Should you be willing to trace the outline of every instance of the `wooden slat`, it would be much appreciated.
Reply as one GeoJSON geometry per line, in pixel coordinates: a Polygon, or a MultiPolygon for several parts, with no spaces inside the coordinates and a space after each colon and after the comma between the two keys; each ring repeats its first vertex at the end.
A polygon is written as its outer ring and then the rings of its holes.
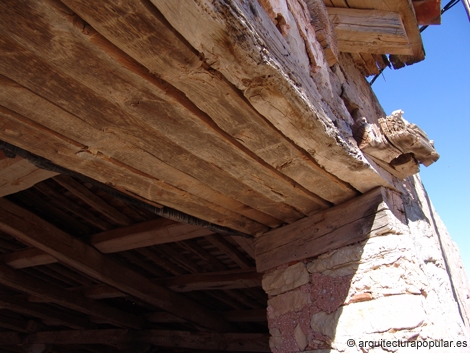
{"type": "Polygon", "coordinates": [[[151,5],[147,7],[142,3],[122,3],[113,7],[119,6],[119,12],[111,11],[105,1],[96,6],[90,7],[84,1],[63,1],[117,46],[147,68],[186,94],[198,107],[209,115],[217,125],[272,166],[291,178],[307,189],[316,193],[326,200],[337,203],[353,191],[346,185],[327,173],[274,129],[240,95],[227,81],[209,69],[202,59],[197,57],[192,49],[188,47],[151,5]],[[117,16],[117,12],[128,14],[129,21],[123,21],[123,16],[117,16]],[[141,34],[145,30],[148,34],[147,40],[141,40],[141,34]],[[139,22],[139,31],[135,31],[134,21],[139,22]],[[325,185],[319,187],[320,180],[325,185]]]}
{"type": "Polygon", "coordinates": [[[39,279],[24,275],[18,271],[4,265],[0,265],[0,283],[7,286],[26,293],[43,298],[49,301],[57,304],[88,315],[102,318],[108,322],[118,326],[140,328],[143,326],[143,321],[135,316],[122,311],[94,301],[86,298],[78,294],[70,292],[49,283],[45,283],[39,279]]]}
{"type": "Polygon", "coordinates": [[[213,255],[208,252],[198,245],[196,241],[187,240],[187,241],[178,243],[178,246],[182,247],[187,251],[193,253],[200,258],[214,269],[220,271],[226,270],[227,266],[220,261],[213,255]]]}
{"type": "Polygon", "coordinates": [[[33,326],[37,327],[37,323],[32,320],[27,320],[17,315],[11,313],[7,313],[1,310],[0,311],[0,328],[8,330],[23,332],[23,333],[34,331],[32,330],[33,326]]]}
{"type": "Polygon", "coordinates": [[[327,8],[330,19],[333,24],[340,51],[354,53],[385,54],[402,54],[409,55],[413,53],[399,13],[376,10],[362,10],[346,8],[327,8]]]}
{"type": "Polygon", "coordinates": [[[58,183],[65,188],[75,196],[99,212],[103,214],[114,222],[121,225],[128,225],[134,223],[127,216],[110,205],[83,185],[69,177],[62,175],[54,177],[54,180],[58,183]]]}
{"type": "MultiPolygon", "coordinates": [[[[174,221],[163,218],[144,222],[125,227],[107,231],[96,234],[90,237],[88,242],[103,253],[112,253],[166,243],[194,238],[211,234],[212,232],[204,228],[178,223],[174,221]]],[[[2,261],[12,267],[17,269],[40,265],[49,264],[57,262],[55,258],[43,251],[33,248],[30,248],[4,255],[0,257],[2,261]]]]}
{"type": "MultiPolygon", "coordinates": [[[[176,292],[202,291],[211,290],[240,289],[246,288],[261,287],[261,275],[252,269],[244,269],[242,270],[237,270],[214,272],[199,274],[192,274],[177,276],[171,278],[154,280],[153,282],[157,284],[168,288],[176,292]]],[[[88,298],[97,299],[123,297],[127,295],[109,286],[103,285],[95,285],[88,288],[76,288],[88,298]]]]}
{"type": "Polygon", "coordinates": [[[144,174],[109,157],[101,155],[85,154],[84,158],[76,159],[77,154],[84,156],[81,152],[86,147],[80,144],[34,123],[28,119],[6,108],[0,106],[0,139],[10,143],[14,143],[21,148],[30,148],[33,144],[38,145],[38,141],[47,141],[47,143],[41,144],[41,148],[34,151],[43,157],[54,160],[63,167],[70,169],[75,169],[103,183],[107,183],[118,175],[124,176],[115,187],[124,192],[128,192],[133,196],[138,195],[141,189],[145,189],[149,199],[157,199],[170,207],[181,210],[194,216],[250,234],[256,234],[265,231],[269,228],[238,214],[199,198],[159,180],[150,175],[144,174]],[[15,131],[14,137],[2,132],[15,131]],[[22,136],[21,140],[16,136],[22,136]]]}
{"type": "Polygon", "coordinates": [[[83,219],[85,222],[93,225],[99,229],[104,230],[108,230],[114,227],[110,223],[96,216],[91,212],[86,209],[81,207],[76,203],[63,196],[57,192],[51,187],[45,183],[38,183],[34,188],[49,198],[48,202],[52,203],[57,207],[59,206],[69,211],[83,219]]]}
{"type": "Polygon", "coordinates": [[[2,151],[0,149],[0,197],[15,193],[29,188],[42,181],[57,175],[57,173],[52,172],[40,169],[31,163],[19,157],[11,158],[6,158],[2,151]]]}
{"type": "MultiPolygon", "coordinates": [[[[303,149],[327,171],[361,191],[365,192],[377,185],[388,185],[360,156],[355,146],[351,145],[332,124],[332,119],[341,116],[346,120],[351,118],[346,111],[343,117],[339,101],[335,106],[335,112],[321,99],[316,82],[299,66],[299,59],[287,50],[286,42],[264,10],[257,2],[250,3],[236,0],[224,2],[223,11],[215,9],[214,4],[208,0],[200,2],[188,2],[152,0],[152,2],[179,33],[199,52],[204,54],[208,61],[230,81],[243,92],[254,108],[295,144],[303,149]],[[183,18],[180,13],[186,13],[183,18]],[[302,87],[301,94],[298,87],[302,87]]],[[[336,96],[332,91],[330,96],[336,96]]]]}
{"type": "Polygon", "coordinates": [[[12,235],[18,239],[42,250],[53,256],[63,263],[91,277],[116,288],[138,299],[174,314],[199,325],[217,331],[230,331],[230,326],[225,321],[210,313],[197,304],[173,292],[154,284],[139,274],[128,269],[109,259],[92,247],[63,232],[29,212],[5,200],[0,200],[0,230],[12,235]]]}
{"type": "Polygon", "coordinates": [[[315,34],[316,38],[323,48],[325,58],[329,66],[331,66],[337,62],[339,58],[339,52],[337,40],[334,30],[328,15],[327,9],[323,0],[305,0],[306,3],[311,16],[312,24],[315,29],[315,34]]]}
{"type": "Polygon", "coordinates": [[[349,7],[357,9],[374,9],[378,10],[396,12],[400,14],[412,51],[412,55],[393,55],[391,56],[400,59],[403,65],[409,65],[423,60],[425,55],[422,40],[413,7],[410,0],[348,0],[347,2],[349,7]]]}
{"type": "MultiPolygon", "coordinates": [[[[183,155],[192,155],[219,168],[217,175],[223,170],[249,187],[278,203],[285,203],[304,213],[329,205],[324,200],[300,187],[293,187],[291,180],[268,165],[215,125],[210,118],[180,92],[165,85],[106,40],[100,48],[88,42],[81,31],[76,30],[67,21],[67,16],[62,19],[60,10],[55,17],[51,9],[32,1],[29,7],[24,6],[20,12],[9,6],[4,9],[6,17],[17,19],[10,25],[19,27],[13,31],[6,22],[2,32],[15,42],[15,54],[9,53],[6,75],[12,75],[10,64],[16,65],[27,58],[20,59],[23,55],[34,54],[49,63],[51,73],[66,72],[60,80],[65,82],[61,86],[61,93],[54,91],[51,99],[55,102],[59,101],[61,105],[75,106],[66,109],[81,115],[88,114],[87,119],[110,129],[124,140],[138,140],[156,146],[159,135],[163,135],[184,150],[183,155]],[[58,41],[64,40],[75,48],[75,53],[59,50],[41,37],[31,42],[32,29],[28,26],[18,26],[18,21],[27,21],[31,16],[38,17],[37,28],[53,26],[58,41]],[[127,94],[117,93],[117,98],[109,97],[110,87],[133,92],[134,98],[129,99],[127,94]],[[95,75],[87,74],[91,65],[107,80],[97,80],[95,75]],[[68,95],[67,102],[62,101],[57,95],[68,95]],[[77,105],[81,105],[81,110],[86,108],[85,112],[77,111],[77,105]],[[90,106],[83,104],[84,99],[90,100],[90,106]],[[155,112],[160,112],[159,118],[155,120],[155,112]],[[93,87],[93,92],[82,85],[93,87]],[[77,55],[82,56],[80,61],[76,61],[77,55]],[[116,98],[120,104],[113,104],[116,98]],[[73,100],[70,95],[78,95],[73,100]],[[71,86],[75,86],[72,92],[71,86]]],[[[160,157],[166,153],[167,145],[160,150],[155,149],[155,156],[160,157]]],[[[171,165],[176,163],[174,150],[169,157],[165,157],[171,165]]],[[[49,76],[47,82],[42,82],[41,86],[51,81],[50,85],[59,84],[56,79],[49,76]]],[[[91,145],[85,150],[93,155],[99,152],[91,145]]],[[[93,35],[94,44],[99,44],[98,35],[93,35]]],[[[213,174],[208,185],[215,186],[213,174]]],[[[43,79],[30,76],[29,81],[43,79]]],[[[179,169],[185,168],[185,164],[177,165],[179,169]]],[[[18,77],[19,82],[25,82],[24,78],[18,77]]],[[[200,166],[196,166],[197,170],[203,173],[200,166]]],[[[45,90],[38,87],[34,90],[45,90]]],[[[92,32],[91,28],[84,32],[92,32]]]]}
{"type": "Polygon", "coordinates": [[[399,207],[403,210],[401,205],[395,206],[395,202],[392,196],[393,192],[383,188],[378,188],[364,195],[320,213],[308,217],[295,223],[267,233],[255,241],[257,270],[261,272],[293,261],[297,261],[317,256],[326,252],[338,249],[344,246],[365,240],[373,236],[391,232],[399,232],[400,221],[404,222],[403,215],[397,219],[395,207],[399,207]]]}
{"type": "Polygon", "coordinates": [[[206,237],[206,239],[220,250],[235,262],[241,268],[250,268],[252,265],[248,259],[235,247],[226,240],[219,235],[211,234],[206,237]]]}

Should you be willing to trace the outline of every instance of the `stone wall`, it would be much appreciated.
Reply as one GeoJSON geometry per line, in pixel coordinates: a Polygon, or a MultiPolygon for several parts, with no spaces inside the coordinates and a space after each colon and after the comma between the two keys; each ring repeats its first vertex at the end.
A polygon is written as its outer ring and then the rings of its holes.
{"type": "Polygon", "coordinates": [[[304,261],[282,266],[265,274],[262,286],[269,295],[268,308],[268,320],[271,336],[270,344],[272,351],[280,353],[309,351],[322,352],[416,351],[416,347],[405,348],[401,347],[370,347],[370,342],[359,342],[362,340],[388,344],[384,341],[409,341],[424,345],[435,344],[434,352],[469,352],[470,346],[468,319],[469,287],[458,254],[442,224],[435,222],[436,216],[433,212],[419,178],[415,177],[407,180],[402,186],[404,194],[404,206],[408,222],[397,234],[385,234],[304,261]],[[441,340],[457,342],[468,347],[444,348],[445,342],[441,340]]]}

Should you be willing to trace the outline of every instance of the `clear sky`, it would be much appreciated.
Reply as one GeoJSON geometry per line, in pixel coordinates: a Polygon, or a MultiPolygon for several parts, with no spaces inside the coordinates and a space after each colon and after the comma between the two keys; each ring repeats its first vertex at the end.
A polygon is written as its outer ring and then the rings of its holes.
{"type": "MultiPolygon", "coordinates": [[[[386,69],[373,85],[373,89],[388,115],[394,110],[401,109],[405,112],[404,119],[416,124],[426,132],[429,138],[435,141],[435,147],[441,158],[428,168],[421,166],[421,178],[436,210],[447,227],[452,238],[458,244],[468,277],[470,278],[470,23],[462,3],[460,2],[442,16],[442,24],[438,26],[429,26],[422,34],[426,56],[424,61],[399,70],[386,69]]],[[[442,5],[446,4],[447,0],[442,0],[442,5]]]]}

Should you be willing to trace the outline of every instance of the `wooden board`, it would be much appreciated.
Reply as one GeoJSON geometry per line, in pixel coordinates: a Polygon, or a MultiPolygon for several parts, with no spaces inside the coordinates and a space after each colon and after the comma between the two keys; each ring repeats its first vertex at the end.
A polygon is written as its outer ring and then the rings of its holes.
{"type": "Polygon", "coordinates": [[[400,14],[396,12],[392,12],[377,10],[363,10],[347,8],[327,8],[329,17],[333,25],[338,42],[339,50],[344,52],[355,53],[384,54],[402,54],[409,55],[413,54],[400,14]]]}
{"type": "Polygon", "coordinates": [[[262,272],[275,267],[295,261],[307,259],[381,234],[400,232],[400,225],[405,221],[399,209],[403,210],[402,205],[397,205],[392,191],[382,188],[378,188],[366,194],[340,205],[301,220],[293,224],[267,233],[255,241],[257,271],[262,272]]]}
{"type": "Polygon", "coordinates": [[[31,163],[19,157],[11,158],[7,158],[0,149],[0,197],[15,193],[29,188],[42,181],[57,175],[57,173],[40,169],[31,163]]]}
{"type": "MultiPolygon", "coordinates": [[[[299,66],[298,59],[288,51],[289,46],[270,18],[257,2],[251,3],[232,0],[227,2],[220,8],[216,9],[210,1],[194,2],[180,2],[153,0],[152,2],[172,25],[198,52],[203,53],[214,69],[218,71],[243,92],[254,108],[287,137],[311,156],[326,170],[364,193],[375,185],[381,185],[385,182],[358,153],[357,148],[351,145],[333,124],[332,120],[350,119],[348,112],[342,113],[339,103],[327,104],[318,92],[317,83],[299,66]]],[[[320,82],[327,76],[320,76],[318,86],[322,87],[320,82]]],[[[332,97],[338,96],[330,91],[332,97]]],[[[325,91],[324,97],[328,97],[325,91]]]]}

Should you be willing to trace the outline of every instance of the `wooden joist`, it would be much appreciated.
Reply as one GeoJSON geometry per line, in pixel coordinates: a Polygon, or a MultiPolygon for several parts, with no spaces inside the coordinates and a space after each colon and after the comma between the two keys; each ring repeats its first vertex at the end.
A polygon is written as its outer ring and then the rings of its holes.
{"type": "MultiPolygon", "coordinates": [[[[54,303],[91,316],[98,317],[112,324],[122,327],[142,328],[144,321],[136,316],[94,301],[87,298],[79,294],[67,291],[50,283],[46,283],[39,279],[24,274],[5,265],[0,265],[0,283],[11,288],[39,297],[43,298],[50,302],[54,303]]],[[[4,223],[0,227],[4,231],[4,223]]]]}
{"type": "Polygon", "coordinates": [[[21,314],[34,317],[51,323],[54,325],[62,325],[74,329],[90,329],[94,326],[88,319],[78,316],[69,314],[52,307],[46,307],[36,304],[28,302],[16,296],[0,294],[0,307],[21,314]]]}
{"type": "Polygon", "coordinates": [[[305,218],[293,224],[269,232],[255,241],[257,270],[261,272],[291,262],[311,258],[333,250],[383,234],[400,232],[402,226],[404,211],[400,198],[396,196],[394,191],[383,188],[378,188],[366,194],[317,214],[305,218]]]}
{"type": "MultiPolygon", "coordinates": [[[[0,200],[0,229],[21,241],[44,251],[56,258],[61,262],[95,279],[107,284],[158,308],[168,311],[191,322],[215,331],[230,331],[231,327],[226,321],[209,312],[198,304],[165,288],[156,285],[139,274],[126,268],[111,260],[94,248],[58,229],[31,213],[6,200],[0,200]]],[[[5,265],[5,272],[7,267],[10,274],[16,272],[5,265]]]]}
{"type": "Polygon", "coordinates": [[[1,149],[0,152],[0,197],[15,193],[29,188],[42,181],[57,175],[56,173],[40,169],[31,163],[17,156],[13,158],[7,158],[1,149]]]}
{"type": "MultiPolygon", "coordinates": [[[[222,312],[219,312],[227,321],[232,322],[267,322],[267,313],[265,308],[261,309],[243,310],[238,310],[222,312]]],[[[157,323],[161,324],[166,323],[183,323],[185,321],[171,314],[164,312],[153,312],[145,316],[147,320],[153,323],[157,323]]]]}
{"type": "Polygon", "coordinates": [[[338,42],[339,50],[344,52],[357,53],[384,54],[403,54],[408,55],[412,54],[412,50],[408,42],[408,38],[404,28],[400,14],[395,12],[389,12],[377,10],[362,10],[347,8],[328,8],[329,17],[333,25],[338,42]]]}
{"type": "MultiPolygon", "coordinates": [[[[62,12],[43,4],[32,3],[19,11],[13,6],[5,8],[7,18],[15,18],[15,22],[4,26],[2,42],[7,47],[16,47],[2,63],[2,72],[22,84],[87,122],[94,128],[111,132],[124,141],[132,143],[128,150],[133,150],[138,146],[170,166],[160,170],[152,163],[145,163],[139,158],[131,158],[124,147],[116,149],[106,144],[109,140],[109,136],[101,141],[94,139],[91,144],[82,141],[89,137],[76,127],[72,128],[70,120],[60,128],[68,136],[82,132],[74,140],[83,146],[74,154],[76,162],[72,169],[79,168],[76,158],[87,159],[114,157],[115,164],[123,163],[122,167],[131,165],[135,167],[134,173],[141,171],[149,175],[166,173],[164,180],[168,183],[181,183],[168,169],[176,169],[204,182],[209,187],[227,195],[232,194],[236,200],[243,198],[243,202],[259,204],[260,210],[267,213],[268,209],[291,222],[302,215],[297,210],[305,214],[328,206],[328,202],[299,186],[292,187],[297,184],[243,146],[234,138],[214,124],[210,117],[183,94],[155,78],[148,70],[140,65],[90,28],[85,31],[75,29],[62,12]],[[63,51],[42,38],[32,41],[32,29],[27,26],[19,26],[17,21],[25,21],[32,17],[38,17],[37,28],[52,26],[57,40],[67,42],[76,52],[63,51]],[[35,61],[35,72],[26,80],[17,64],[28,60],[35,61]],[[116,87],[133,93],[131,98],[126,94],[110,97],[110,89],[116,87]],[[95,75],[86,75],[92,65],[106,80],[97,80],[95,75]],[[237,189],[227,181],[236,179],[245,186],[237,189]],[[253,191],[273,202],[260,202],[258,197],[253,197],[253,191]],[[44,71],[50,73],[48,80],[43,82],[41,75],[44,71]],[[243,195],[239,191],[248,188],[247,193],[243,195]],[[155,119],[155,111],[160,113],[159,119],[155,119]],[[82,32],[94,34],[88,38],[82,32]],[[83,58],[77,62],[77,55],[83,58]],[[224,193],[229,188],[231,193],[224,193]]],[[[335,194],[341,196],[350,187],[326,174],[322,174],[341,187],[335,194]]],[[[147,198],[147,189],[141,187],[137,194],[147,198]]],[[[123,173],[116,173],[113,179],[119,187],[117,179],[123,173]]],[[[159,34],[156,44],[162,40],[162,32],[152,31],[159,34]]],[[[305,155],[301,153],[298,160],[303,164],[305,155]]],[[[287,168],[290,160],[278,167],[287,168]]],[[[321,185],[322,177],[312,184],[321,185]]],[[[20,143],[10,136],[10,143],[20,143]]],[[[42,148],[35,144],[38,154],[42,148]]],[[[179,39],[168,46],[172,48],[179,39]]],[[[58,156],[53,156],[52,161],[57,161],[58,156]]],[[[218,107],[224,104],[211,104],[218,107]]],[[[158,52],[160,56],[166,49],[158,52]]],[[[156,202],[162,201],[154,196],[156,202]]],[[[142,39],[142,32],[137,34],[142,39]]],[[[218,205],[223,206],[219,199],[218,205]]]]}
{"type": "MultiPolygon", "coordinates": [[[[98,233],[90,237],[88,242],[103,253],[112,253],[155,245],[184,240],[208,235],[212,232],[204,228],[180,223],[164,218],[144,222],[125,227],[98,233]]],[[[49,254],[36,248],[29,248],[1,256],[1,260],[8,265],[17,269],[53,263],[59,261],[49,254]]]]}

